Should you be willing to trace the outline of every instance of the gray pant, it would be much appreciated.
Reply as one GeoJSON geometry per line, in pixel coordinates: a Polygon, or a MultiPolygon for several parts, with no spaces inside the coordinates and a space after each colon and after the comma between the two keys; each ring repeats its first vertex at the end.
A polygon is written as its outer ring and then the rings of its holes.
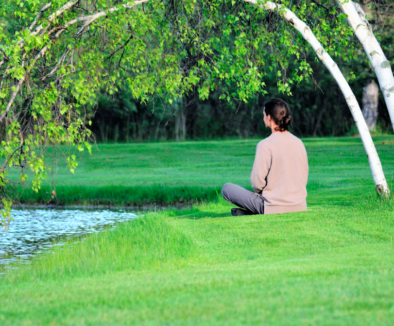
{"type": "Polygon", "coordinates": [[[243,188],[237,185],[229,183],[226,183],[222,189],[222,195],[224,199],[233,204],[248,211],[252,214],[264,214],[264,202],[262,196],[258,194],[243,188]]]}

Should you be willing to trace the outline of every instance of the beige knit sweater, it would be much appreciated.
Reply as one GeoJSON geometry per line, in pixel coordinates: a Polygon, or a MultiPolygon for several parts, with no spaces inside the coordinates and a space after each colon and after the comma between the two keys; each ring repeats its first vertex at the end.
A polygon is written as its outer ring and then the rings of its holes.
{"type": "Polygon", "coordinates": [[[272,133],[269,137],[259,142],[257,146],[255,159],[251,176],[251,183],[255,192],[262,194],[264,201],[264,214],[269,214],[293,212],[307,210],[306,199],[307,194],[306,187],[309,171],[307,154],[303,142],[289,132],[272,133]]]}

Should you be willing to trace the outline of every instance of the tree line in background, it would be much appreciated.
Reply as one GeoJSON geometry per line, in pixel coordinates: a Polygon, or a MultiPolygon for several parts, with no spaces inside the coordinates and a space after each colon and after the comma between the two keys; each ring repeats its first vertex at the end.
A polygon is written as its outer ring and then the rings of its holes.
{"type": "MultiPolygon", "coordinates": [[[[207,100],[201,101],[195,92],[188,96],[183,98],[173,105],[168,105],[158,98],[152,99],[147,103],[142,103],[134,99],[127,85],[122,85],[116,94],[110,95],[103,92],[99,95],[97,107],[91,108],[92,130],[98,142],[119,142],[200,139],[215,139],[237,137],[241,138],[266,136],[270,132],[264,127],[263,118],[263,112],[264,102],[270,98],[281,97],[289,103],[293,114],[292,131],[299,136],[342,136],[356,133],[354,122],[346,103],[335,81],[321,68],[316,67],[313,79],[295,86],[291,97],[278,92],[276,85],[277,80],[272,77],[272,83],[268,85],[269,95],[256,95],[246,103],[234,100],[228,101],[219,99],[220,92],[211,93],[207,100]]],[[[391,132],[391,123],[383,97],[378,92],[378,111],[377,124],[374,129],[380,132],[391,132]]],[[[362,80],[365,87],[374,79],[371,72],[362,80]]],[[[361,104],[363,97],[363,88],[354,88],[361,104]]]]}

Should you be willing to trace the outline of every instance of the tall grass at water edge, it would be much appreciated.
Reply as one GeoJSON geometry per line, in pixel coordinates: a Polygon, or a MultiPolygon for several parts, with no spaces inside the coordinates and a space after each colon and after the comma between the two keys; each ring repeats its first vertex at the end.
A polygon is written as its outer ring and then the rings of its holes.
{"type": "Polygon", "coordinates": [[[21,269],[5,274],[8,280],[26,281],[46,279],[57,279],[67,277],[73,277],[88,276],[100,273],[114,272],[124,270],[138,270],[153,268],[162,262],[170,262],[181,263],[183,257],[187,257],[193,246],[192,241],[184,234],[169,225],[160,215],[156,216],[151,214],[147,217],[142,216],[130,223],[118,224],[114,230],[94,234],[78,239],[70,238],[61,246],[57,246],[40,256],[38,260],[28,265],[20,265],[21,269]]]}

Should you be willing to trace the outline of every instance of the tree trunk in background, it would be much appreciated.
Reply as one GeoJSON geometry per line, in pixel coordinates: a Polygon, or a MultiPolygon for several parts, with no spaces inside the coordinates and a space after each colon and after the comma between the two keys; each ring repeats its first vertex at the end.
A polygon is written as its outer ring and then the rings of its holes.
{"type": "Polygon", "coordinates": [[[186,138],[186,115],[183,100],[182,98],[180,99],[176,99],[174,104],[175,110],[175,137],[176,141],[184,141],[186,138]]]}
{"type": "Polygon", "coordinates": [[[324,112],[324,108],[321,108],[321,109],[318,116],[315,126],[314,130],[313,137],[317,137],[319,135],[317,135],[321,120],[322,120],[322,117],[324,112]]]}
{"type": "Polygon", "coordinates": [[[184,104],[185,126],[185,137],[190,137],[188,138],[195,139],[196,137],[196,127],[195,129],[196,122],[197,116],[198,118],[199,109],[197,105],[198,93],[198,92],[195,88],[195,90],[184,97],[184,104]]]}
{"type": "Polygon", "coordinates": [[[378,100],[379,90],[378,86],[375,81],[371,81],[368,85],[363,88],[363,100],[362,98],[363,107],[362,112],[366,122],[369,130],[373,130],[376,126],[378,115],[378,100]]]}
{"type": "Polygon", "coordinates": [[[394,78],[390,62],[386,57],[379,43],[374,35],[366,17],[365,13],[361,6],[357,3],[355,3],[350,0],[337,0],[342,10],[348,17],[348,21],[353,29],[355,34],[363,46],[366,53],[371,63],[379,82],[388,110],[393,128],[394,130],[394,78]]]}
{"type": "MultiPolygon", "coordinates": [[[[346,100],[357,127],[367,155],[375,186],[375,188],[378,194],[383,194],[387,196],[390,192],[384,174],[380,160],[367,125],[363,117],[360,106],[353,92],[338,66],[331,57],[325,50],[323,46],[318,40],[310,28],[290,10],[283,6],[270,1],[259,5],[266,10],[272,11],[276,10],[280,12],[283,16],[303,37],[312,47],[320,60],[330,72],[335,79],[343,94],[346,100]]],[[[243,0],[246,2],[257,4],[257,0],[243,0]]]]}

